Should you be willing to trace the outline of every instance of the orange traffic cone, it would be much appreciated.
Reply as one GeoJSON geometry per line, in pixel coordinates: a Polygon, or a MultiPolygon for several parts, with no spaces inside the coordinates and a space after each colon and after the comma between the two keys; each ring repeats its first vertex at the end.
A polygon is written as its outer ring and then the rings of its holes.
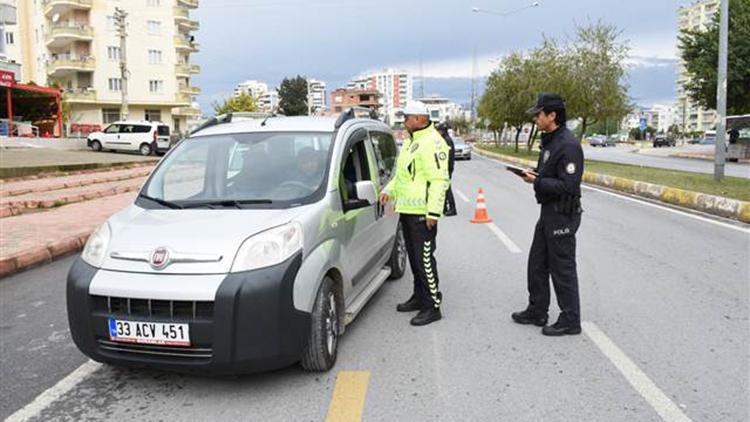
{"type": "Polygon", "coordinates": [[[484,192],[482,188],[480,188],[478,194],[476,202],[475,216],[471,221],[471,223],[478,224],[487,223],[491,223],[493,220],[489,217],[486,206],[486,202],[484,196],[484,192]]]}

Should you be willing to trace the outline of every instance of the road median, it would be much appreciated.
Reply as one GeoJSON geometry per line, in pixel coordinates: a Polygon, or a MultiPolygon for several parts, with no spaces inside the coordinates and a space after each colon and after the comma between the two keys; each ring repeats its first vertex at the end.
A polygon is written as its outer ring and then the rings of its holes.
{"type": "MultiPolygon", "coordinates": [[[[722,217],[733,219],[746,223],[750,223],[750,202],[704,193],[692,191],[620,177],[586,171],[583,177],[583,181],[588,184],[595,185],[649,199],[722,217]]],[[[534,167],[537,162],[525,159],[497,153],[477,148],[476,152],[488,157],[512,164],[530,167],[534,167]]]]}

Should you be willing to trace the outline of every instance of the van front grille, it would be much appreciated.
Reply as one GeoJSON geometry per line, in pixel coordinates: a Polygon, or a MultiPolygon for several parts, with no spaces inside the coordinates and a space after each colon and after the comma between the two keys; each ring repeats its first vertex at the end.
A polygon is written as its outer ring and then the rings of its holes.
{"type": "Polygon", "coordinates": [[[190,319],[196,320],[201,319],[209,320],[213,318],[214,306],[214,302],[210,301],[183,301],[140,299],[105,296],[92,296],[94,303],[94,310],[100,312],[105,312],[111,315],[117,315],[143,317],[156,317],[163,319],[183,320],[190,319]]]}

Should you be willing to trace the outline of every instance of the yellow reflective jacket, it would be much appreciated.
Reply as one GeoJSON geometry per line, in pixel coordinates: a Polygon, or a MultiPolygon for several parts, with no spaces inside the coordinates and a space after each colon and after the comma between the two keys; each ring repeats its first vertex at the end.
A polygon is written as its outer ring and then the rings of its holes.
{"type": "Polygon", "coordinates": [[[449,148],[443,137],[439,134],[432,124],[424,129],[414,132],[409,139],[405,140],[398,155],[395,175],[384,189],[395,201],[395,211],[399,213],[425,216],[436,219],[442,217],[444,208],[446,190],[449,186],[448,158],[449,148]]]}

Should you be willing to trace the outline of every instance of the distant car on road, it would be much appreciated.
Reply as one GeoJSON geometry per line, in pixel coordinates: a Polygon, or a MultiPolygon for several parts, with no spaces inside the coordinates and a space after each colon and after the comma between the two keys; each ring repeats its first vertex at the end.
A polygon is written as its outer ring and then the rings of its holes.
{"type": "Polygon", "coordinates": [[[652,144],[654,148],[661,147],[672,147],[676,145],[676,142],[674,138],[671,138],[666,135],[661,134],[657,134],[654,138],[652,144]]]}
{"type": "Polygon", "coordinates": [[[712,145],[716,144],[716,132],[714,131],[707,131],[704,135],[700,140],[700,144],[705,145],[712,145]]]}
{"type": "Polygon", "coordinates": [[[472,146],[466,143],[463,138],[458,137],[453,138],[455,159],[457,160],[462,159],[471,160],[472,156],[472,146]]]}
{"type": "Polygon", "coordinates": [[[109,125],[103,131],[90,133],[87,138],[87,146],[94,151],[110,150],[119,151],[137,151],[142,155],[147,156],[153,153],[161,154],[169,150],[171,145],[170,130],[169,126],[158,122],[142,121],[120,121],[109,125]]]}
{"type": "Polygon", "coordinates": [[[593,147],[599,146],[604,147],[612,146],[616,146],[616,141],[614,138],[608,137],[604,135],[594,135],[589,138],[589,145],[593,147]]]}

